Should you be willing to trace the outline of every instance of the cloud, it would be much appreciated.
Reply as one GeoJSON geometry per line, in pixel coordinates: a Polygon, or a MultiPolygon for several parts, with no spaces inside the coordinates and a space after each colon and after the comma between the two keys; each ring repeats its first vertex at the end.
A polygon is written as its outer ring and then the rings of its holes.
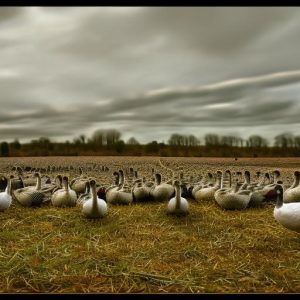
{"type": "Polygon", "coordinates": [[[298,120],[300,83],[300,64],[297,58],[300,51],[300,43],[298,38],[300,9],[296,8],[221,8],[203,7],[195,8],[99,7],[73,8],[39,7],[0,9],[0,101],[1,105],[0,122],[1,138],[11,140],[17,136],[23,140],[46,136],[59,140],[70,139],[83,133],[89,136],[98,128],[116,128],[122,131],[124,139],[135,136],[142,142],[157,139],[166,140],[172,132],[191,133],[200,136],[212,130],[221,133],[236,132],[244,136],[257,132],[271,136],[282,130],[286,131],[288,126],[295,133],[300,129],[298,120]]]}

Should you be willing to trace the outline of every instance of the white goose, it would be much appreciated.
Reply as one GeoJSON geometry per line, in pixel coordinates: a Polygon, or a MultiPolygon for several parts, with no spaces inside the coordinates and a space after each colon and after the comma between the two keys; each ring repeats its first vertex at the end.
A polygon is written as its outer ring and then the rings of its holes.
{"type": "Polygon", "coordinates": [[[52,194],[51,199],[52,205],[58,207],[71,207],[76,206],[77,200],[77,196],[76,192],[69,187],[68,178],[69,177],[64,176],[62,180],[63,189],[58,189],[58,190],[52,194]]]}
{"type": "Polygon", "coordinates": [[[283,202],[285,203],[300,202],[300,188],[299,184],[300,180],[300,172],[296,171],[294,173],[294,181],[292,185],[287,189],[284,191],[283,196],[283,202]]]}
{"type": "Polygon", "coordinates": [[[214,186],[211,186],[202,188],[195,193],[195,200],[197,201],[201,201],[203,200],[208,201],[212,201],[215,199],[214,195],[217,190],[220,189],[221,185],[222,172],[221,171],[217,171],[217,176],[216,181],[214,186]]]}
{"type": "Polygon", "coordinates": [[[127,205],[133,202],[133,197],[132,192],[128,192],[124,185],[125,181],[124,174],[123,170],[119,170],[119,186],[115,188],[116,187],[109,189],[106,195],[106,199],[108,203],[115,204],[127,205]]]}
{"type": "Polygon", "coordinates": [[[176,180],[174,183],[175,193],[175,197],[171,198],[168,203],[167,209],[168,213],[172,214],[185,215],[189,213],[189,206],[188,202],[185,198],[181,197],[181,191],[180,182],[176,180]]]}
{"type": "Polygon", "coordinates": [[[153,200],[150,193],[151,189],[152,188],[148,186],[147,187],[145,178],[139,178],[141,179],[136,179],[133,185],[132,191],[133,197],[133,201],[138,202],[143,202],[153,200]]]}
{"type": "Polygon", "coordinates": [[[91,192],[90,183],[88,180],[86,183],[86,187],[85,192],[78,197],[77,202],[78,204],[82,204],[87,200],[91,198],[91,192]]]}
{"type": "Polygon", "coordinates": [[[208,172],[207,174],[207,178],[201,178],[199,182],[194,185],[191,191],[191,194],[194,199],[196,199],[196,193],[203,188],[212,187],[213,185],[213,176],[211,172],[208,172]]]}
{"type": "Polygon", "coordinates": [[[0,193],[0,210],[1,212],[7,210],[10,206],[12,202],[11,189],[11,180],[13,177],[12,175],[7,181],[7,185],[5,189],[5,191],[0,193]]]}
{"type": "Polygon", "coordinates": [[[84,176],[83,171],[81,167],[79,167],[79,171],[80,175],[77,177],[72,179],[70,183],[70,186],[76,193],[78,196],[80,193],[84,193],[86,185],[86,182],[90,180],[89,179],[85,174],[84,176]]]}
{"type": "Polygon", "coordinates": [[[221,207],[228,210],[243,209],[244,209],[248,206],[250,199],[251,195],[251,191],[249,190],[239,190],[239,187],[238,180],[237,178],[235,185],[231,188],[226,188],[228,189],[220,188],[222,189],[216,191],[214,195],[216,201],[219,205],[221,207]]]}
{"type": "Polygon", "coordinates": [[[107,206],[106,202],[102,199],[97,197],[96,188],[96,182],[92,179],[89,183],[91,191],[91,197],[84,202],[82,208],[82,213],[88,218],[100,218],[104,216],[107,212],[107,206]]]}
{"type": "Polygon", "coordinates": [[[157,173],[155,175],[155,184],[151,189],[150,195],[152,196],[155,201],[161,202],[169,200],[171,197],[175,195],[175,190],[173,186],[169,184],[161,182],[161,174],[157,173]]]}
{"type": "Polygon", "coordinates": [[[276,205],[274,209],[273,215],[277,222],[288,229],[295,231],[300,233],[300,202],[284,203],[283,200],[283,189],[280,185],[277,188],[277,200],[276,205]]]}
{"type": "Polygon", "coordinates": [[[17,189],[12,192],[13,196],[21,205],[29,207],[30,206],[38,206],[43,203],[46,199],[46,195],[42,192],[41,187],[41,177],[39,173],[35,173],[34,175],[36,178],[36,186],[28,186],[23,188],[17,189]]]}

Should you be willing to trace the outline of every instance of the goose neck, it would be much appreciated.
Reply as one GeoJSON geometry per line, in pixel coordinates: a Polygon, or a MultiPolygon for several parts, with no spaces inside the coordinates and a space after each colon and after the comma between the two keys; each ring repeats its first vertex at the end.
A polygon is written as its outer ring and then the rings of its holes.
{"type": "Polygon", "coordinates": [[[7,183],[6,192],[7,194],[11,195],[11,180],[13,179],[9,178],[8,179],[7,183]]]}
{"type": "Polygon", "coordinates": [[[181,196],[181,189],[180,185],[175,185],[175,191],[176,203],[175,208],[178,209],[180,208],[181,196]]]}
{"type": "Polygon", "coordinates": [[[300,173],[297,172],[297,170],[294,174],[294,181],[291,187],[292,188],[294,188],[298,186],[300,181],[300,173]]]}
{"type": "Polygon", "coordinates": [[[92,202],[92,210],[97,210],[98,206],[97,198],[96,187],[97,186],[93,185],[91,186],[92,202]]]}
{"type": "Polygon", "coordinates": [[[282,187],[279,187],[276,192],[277,192],[276,207],[277,209],[283,206],[283,191],[282,187]]]}
{"type": "Polygon", "coordinates": [[[38,173],[37,178],[36,190],[40,190],[41,188],[41,178],[39,174],[38,173]]]}

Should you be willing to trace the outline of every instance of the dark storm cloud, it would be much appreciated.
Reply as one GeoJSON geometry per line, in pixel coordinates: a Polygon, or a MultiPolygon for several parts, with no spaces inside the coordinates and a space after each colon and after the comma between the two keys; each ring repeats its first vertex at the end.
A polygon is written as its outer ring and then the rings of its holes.
{"type": "Polygon", "coordinates": [[[298,114],[300,107],[300,65],[299,61],[300,43],[298,39],[300,8],[240,8],[214,8],[210,7],[188,8],[167,8],[91,7],[81,8],[29,7],[25,8],[0,8],[0,103],[2,107],[0,115],[0,130],[2,139],[11,140],[17,136],[21,139],[31,139],[46,136],[55,139],[70,139],[83,133],[89,136],[98,128],[116,128],[123,132],[124,140],[133,135],[143,142],[155,139],[167,139],[172,132],[195,133],[200,136],[212,130],[220,133],[235,132],[244,136],[257,132],[271,137],[282,130],[290,129],[295,132],[300,129],[298,114]]]}

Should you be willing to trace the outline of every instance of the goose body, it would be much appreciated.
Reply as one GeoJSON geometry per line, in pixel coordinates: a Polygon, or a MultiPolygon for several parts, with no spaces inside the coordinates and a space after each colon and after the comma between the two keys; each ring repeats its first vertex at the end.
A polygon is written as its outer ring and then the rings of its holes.
{"type": "Polygon", "coordinates": [[[221,188],[221,178],[222,174],[219,170],[217,173],[217,179],[215,185],[213,186],[206,187],[202,188],[195,193],[195,197],[194,195],[196,201],[203,201],[201,200],[208,201],[212,201],[216,198],[214,196],[216,191],[221,188]]]}
{"type": "Polygon", "coordinates": [[[217,190],[215,193],[215,199],[219,206],[225,209],[230,210],[240,209],[244,209],[248,206],[250,199],[251,195],[251,191],[247,190],[237,191],[234,189],[230,189],[226,190],[222,189],[223,190],[217,190]]]}
{"type": "Polygon", "coordinates": [[[96,188],[96,184],[94,180],[91,180],[89,183],[91,191],[90,196],[90,197],[83,203],[82,212],[87,218],[100,218],[104,216],[107,212],[107,206],[106,202],[102,199],[97,197],[96,188]]]}
{"type": "Polygon", "coordinates": [[[181,196],[181,189],[179,181],[175,181],[174,183],[175,193],[175,197],[171,198],[168,203],[167,209],[168,213],[172,214],[176,214],[180,215],[182,214],[184,215],[189,213],[189,206],[188,202],[185,198],[181,196]]]}
{"type": "Polygon", "coordinates": [[[84,175],[81,167],[79,167],[80,176],[72,179],[70,183],[70,185],[71,189],[75,191],[77,195],[78,195],[85,192],[86,184],[87,181],[89,180],[87,176],[84,175]]]}
{"type": "Polygon", "coordinates": [[[169,199],[175,195],[175,190],[173,186],[169,184],[165,183],[161,183],[161,176],[158,172],[156,175],[155,173],[155,184],[152,188],[150,194],[153,198],[156,201],[161,202],[169,200],[169,199]]]}
{"type": "Polygon", "coordinates": [[[0,192],[0,212],[7,210],[10,206],[12,202],[11,189],[11,179],[13,178],[9,178],[7,181],[7,185],[4,192],[0,192]]]}
{"type": "Polygon", "coordinates": [[[142,202],[154,200],[153,199],[151,195],[151,186],[147,186],[145,180],[145,178],[142,179],[144,180],[140,179],[135,181],[134,184],[132,191],[133,196],[133,200],[136,202],[142,202]]]}
{"type": "Polygon", "coordinates": [[[127,205],[133,202],[133,197],[132,193],[127,191],[124,186],[125,181],[124,177],[124,173],[123,170],[120,170],[119,173],[119,183],[118,187],[114,187],[110,188],[106,194],[106,199],[108,203],[114,204],[127,205]]]}
{"type": "Polygon", "coordinates": [[[284,203],[283,200],[283,189],[280,185],[277,189],[277,200],[276,205],[273,212],[273,215],[277,222],[281,224],[283,226],[290,230],[295,231],[300,233],[300,202],[284,203]]]}
{"type": "Polygon", "coordinates": [[[14,190],[13,193],[14,198],[18,201],[21,205],[29,207],[32,206],[38,206],[43,203],[46,199],[46,195],[41,191],[41,178],[39,173],[35,173],[36,181],[36,186],[29,186],[22,188],[14,190]]]}
{"type": "Polygon", "coordinates": [[[58,190],[52,194],[51,199],[52,205],[58,207],[71,207],[76,206],[77,200],[77,195],[75,191],[70,188],[68,182],[68,178],[65,176],[64,176],[62,181],[63,185],[63,188],[58,190]]]}
{"type": "Polygon", "coordinates": [[[300,172],[296,171],[294,173],[294,181],[292,185],[284,191],[283,196],[283,202],[285,203],[300,202],[300,188],[299,184],[300,180],[300,172]]]}

